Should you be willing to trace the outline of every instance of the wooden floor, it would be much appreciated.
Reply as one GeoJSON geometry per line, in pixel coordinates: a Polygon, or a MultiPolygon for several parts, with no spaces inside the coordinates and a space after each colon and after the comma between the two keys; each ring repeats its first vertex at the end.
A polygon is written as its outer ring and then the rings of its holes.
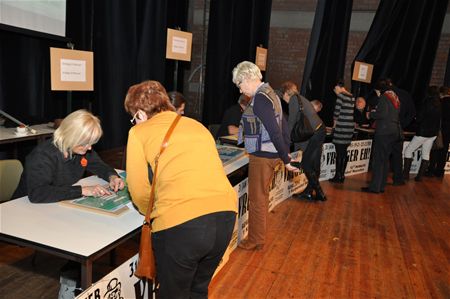
{"type": "MultiPolygon", "coordinates": [[[[269,216],[269,228],[266,247],[261,251],[251,252],[238,249],[233,252],[229,261],[210,285],[210,298],[446,298],[450,298],[450,174],[442,181],[435,178],[426,178],[420,184],[412,181],[406,185],[397,187],[389,185],[383,195],[369,194],[359,192],[360,187],[365,185],[366,175],[348,177],[344,185],[333,185],[327,182],[322,183],[329,200],[325,202],[310,202],[290,199],[280,204],[269,216]]],[[[42,253],[38,254],[35,268],[31,264],[32,250],[0,242],[0,298],[55,298],[59,288],[58,271],[65,261],[42,253]]],[[[137,248],[137,240],[132,240],[118,249],[119,262],[131,256],[137,248]]],[[[110,270],[106,256],[94,264],[94,280],[110,270]]]]}

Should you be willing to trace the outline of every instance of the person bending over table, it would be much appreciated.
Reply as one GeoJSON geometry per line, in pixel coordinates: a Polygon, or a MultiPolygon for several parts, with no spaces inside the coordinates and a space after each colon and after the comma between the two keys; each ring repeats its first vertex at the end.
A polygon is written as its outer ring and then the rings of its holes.
{"type": "Polygon", "coordinates": [[[171,103],[175,108],[176,113],[180,115],[184,115],[185,113],[186,100],[182,93],[176,91],[172,91],[168,93],[169,98],[171,103]]]}
{"type": "Polygon", "coordinates": [[[68,115],[54,133],[53,138],[39,144],[26,158],[25,166],[18,186],[12,198],[19,198],[27,195],[32,203],[49,203],[86,196],[98,196],[109,195],[112,191],[116,192],[124,187],[124,183],[113,168],[104,163],[92,148],[102,135],[102,130],[99,119],[86,110],[78,110],[68,115]],[[87,186],[72,186],[83,177],[86,171],[92,173],[109,182],[109,189],[101,185],[87,186]]]}
{"type": "Polygon", "coordinates": [[[302,150],[302,160],[301,164],[304,172],[308,180],[308,184],[304,191],[292,196],[301,199],[326,201],[327,199],[325,194],[319,182],[322,151],[322,146],[326,136],[326,128],[313,105],[308,99],[299,94],[297,86],[293,81],[287,81],[282,84],[285,88],[285,92],[283,93],[283,97],[290,97],[289,104],[289,110],[290,110],[288,122],[289,130],[291,133],[297,119],[296,117],[300,109],[300,100],[303,107],[304,115],[315,130],[313,135],[309,140],[302,142],[294,143],[294,151],[302,150]],[[315,196],[312,195],[315,191],[315,196]]]}
{"type": "MultiPolygon", "coordinates": [[[[207,298],[209,283],[230,241],[235,223],[237,210],[237,195],[226,176],[213,137],[205,126],[191,118],[181,117],[168,141],[168,145],[160,157],[156,174],[154,206],[150,217],[152,221],[152,242],[156,263],[157,279],[160,285],[156,298],[207,298]]],[[[133,201],[142,214],[146,213],[149,202],[151,187],[149,177],[155,167],[155,159],[159,153],[162,142],[169,128],[177,116],[164,87],[158,81],[146,81],[129,88],[124,102],[125,110],[136,120],[136,125],[130,129],[128,137],[126,166],[128,187],[133,201]]]]}

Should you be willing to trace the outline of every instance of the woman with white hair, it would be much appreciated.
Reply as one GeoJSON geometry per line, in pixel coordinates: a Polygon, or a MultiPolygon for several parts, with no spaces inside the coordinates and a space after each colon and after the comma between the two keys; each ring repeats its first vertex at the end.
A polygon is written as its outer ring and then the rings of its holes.
{"type": "Polygon", "coordinates": [[[103,134],[99,119],[86,110],[78,110],[68,115],[54,133],[53,138],[39,144],[26,158],[25,167],[19,185],[12,198],[17,198],[27,195],[32,203],[49,203],[86,196],[99,196],[108,195],[111,191],[101,185],[87,186],[72,186],[83,177],[86,171],[92,173],[109,182],[110,189],[115,192],[124,188],[124,183],[113,168],[104,163],[92,148],[103,134]]]}
{"type": "Polygon", "coordinates": [[[239,143],[245,142],[245,148],[249,155],[248,190],[250,203],[249,208],[249,222],[248,239],[237,245],[244,250],[261,250],[265,244],[266,222],[269,200],[269,186],[273,176],[276,165],[282,162],[290,172],[299,170],[290,164],[291,160],[289,153],[289,147],[290,141],[287,121],[283,116],[280,99],[268,83],[262,82],[262,75],[259,68],[253,63],[245,61],[238,64],[232,71],[233,83],[239,88],[240,92],[250,97],[251,101],[244,111],[242,115],[239,131],[239,143]]]}

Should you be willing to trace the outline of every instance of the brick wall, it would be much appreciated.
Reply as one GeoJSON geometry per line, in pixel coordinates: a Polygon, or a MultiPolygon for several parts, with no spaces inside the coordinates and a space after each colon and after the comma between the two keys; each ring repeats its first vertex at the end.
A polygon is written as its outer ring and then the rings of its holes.
{"type": "Polygon", "coordinates": [[[304,30],[284,28],[271,28],[270,33],[267,69],[264,79],[271,83],[274,88],[278,88],[283,81],[290,80],[296,83],[300,86],[302,81],[303,73],[310,36],[310,30],[304,30]]]}
{"type": "Polygon", "coordinates": [[[438,47],[432,72],[432,75],[430,81],[430,85],[435,85],[440,86],[444,83],[444,79],[449,50],[450,48],[450,34],[441,34],[441,36],[438,47]]]}

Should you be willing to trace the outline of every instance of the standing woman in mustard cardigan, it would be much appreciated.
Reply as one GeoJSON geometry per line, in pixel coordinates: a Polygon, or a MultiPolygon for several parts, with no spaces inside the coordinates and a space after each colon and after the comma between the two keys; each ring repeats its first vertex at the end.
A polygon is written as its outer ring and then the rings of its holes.
{"type": "MultiPolygon", "coordinates": [[[[237,208],[237,195],[227,179],[212,136],[202,124],[190,118],[182,117],[174,129],[164,153],[159,158],[155,189],[155,202],[151,213],[152,225],[152,244],[156,262],[157,276],[160,286],[156,298],[207,298],[209,283],[230,241],[235,223],[237,208]]],[[[149,167],[155,169],[155,158],[159,151],[165,135],[177,115],[163,86],[158,81],[146,81],[129,88],[124,104],[126,110],[132,117],[132,122],[137,124],[129,130],[127,149],[127,181],[132,200],[142,214],[145,214],[149,203],[151,184],[149,180],[149,167]]]]}

